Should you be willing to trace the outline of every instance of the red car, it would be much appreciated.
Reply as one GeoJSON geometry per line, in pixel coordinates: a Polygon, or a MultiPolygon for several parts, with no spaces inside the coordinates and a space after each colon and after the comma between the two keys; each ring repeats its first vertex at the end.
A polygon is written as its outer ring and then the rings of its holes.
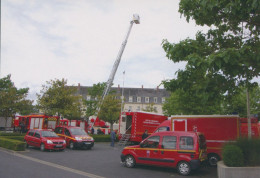
{"type": "Polygon", "coordinates": [[[91,149],[94,145],[94,141],[93,137],[89,136],[85,131],[85,130],[80,127],[70,126],[57,126],[54,131],[57,135],[65,139],[68,147],[71,149],[78,148],[82,148],[91,149]]]}
{"type": "Polygon", "coordinates": [[[154,133],[150,136],[144,140],[138,145],[134,146],[125,147],[122,152],[121,156],[121,160],[127,168],[133,167],[137,164],[145,164],[159,166],[172,167],[177,168],[178,172],[182,175],[188,175],[192,170],[200,167],[201,162],[207,159],[206,148],[206,141],[204,135],[200,133],[194,132],[186,132],[176,131],[174,132],[168,131],[164,132],[160,132],[154,133]]]}
{"type": "Polygon", "coordinates": [[[55,134],[52,130],[46,129],[32,129],[28,131],[24,138],[25,143],[26,141],[26,145],[27,149],[29,146],[39,147],[41,151],[50,150],[59,150],[61,151],[65,149],[66,145],[66,141],[55,134]]]}

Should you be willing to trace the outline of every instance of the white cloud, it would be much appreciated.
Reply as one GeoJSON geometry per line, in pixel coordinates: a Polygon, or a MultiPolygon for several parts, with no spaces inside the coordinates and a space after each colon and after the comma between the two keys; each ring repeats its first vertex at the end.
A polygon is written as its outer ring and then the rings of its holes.
{"type": "Polygon", "coordinates": [[[95,83],[107,81],[111,70],[127,31],[133,14],[138,13],[141,19],[141,24],[134,24],[119,67],[114,82],[115,86],[122,85],[123,76],[122,72],[126,70],[125,81],[125,87],[146,87],[155,88],[162,80],[172,78],[177,70],[184,67],[183,63],[175,64],[166,58],[161,43],[163,39],[167,39],[171,42],[177,42],[188,37],[193,37],[198,30],[204,28],[195,26],[194,21],[188,24],[184,18],[180,18],[178,11],[178,1],[166,0],[162,1],[156,0],[99,0],[95,1],[85,0],[79,0],[75,1],[67,0],[2,0],[2,31],[1,77],[11,73],[13,80],[17,87],[30,87],[30,98],[35,93],[40,91],[41,87],[48,80],[66,78],[69,84],[77,85],[78,84],[89,86],[95,83]]]}

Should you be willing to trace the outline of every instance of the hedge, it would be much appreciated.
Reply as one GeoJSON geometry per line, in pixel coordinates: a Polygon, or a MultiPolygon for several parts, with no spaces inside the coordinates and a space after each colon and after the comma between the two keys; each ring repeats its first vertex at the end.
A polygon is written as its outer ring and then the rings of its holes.
{"type": "Polygon", "coordinates": [[[226,166],[231,167],[242,167],[244,165],[243,156],[242,150],[237,146],[235,145],[225,145],[224,147],[222,157],[223,155],[223,160],[226,166]]]}
{"type": "Polygon", "coordinates": [[[25,133],[21,133],[17,132],[11,133],[0,132],[0,136],[23,136],[23,137],[27,134],[25,133]]]}
{"type": "MultiPolygon", "coordinates": [[[[93,138],[95,142],[110,142],[111,140],[110,139],[110,135],[91,135],[93,138]]],[[[117,138],[116,141],[118,140],[117,138]]]]}
{"type": "MultiPolygon", "coordinates": [[[[244,166],[260,166],[260,139],[254,139],[240,138],[242,139],[238,139],[236,142],[230,143],[229,143],[223,147],[223,160],[226,166],[227,165],[228,167],[229,162],[235,163],[238,165],[240,164],[235,155],[233,154],[241,154],[236,152],[238,151],[236,150],[234,150],[233,148],[241,150],[242,153],[242,162],[244,166]],[[233,149],[233,153],[231,150],[230,152],[230,145],[232,145],[231,149],[233,149]],[[229,154],[228,154],[224,152],[229,152],[229,154]],[[226,161],[227,159],[228,161],[227,163],[226,161]]],[[[241,155],[237,155],[237,157],[241,156],[241,155]]]]}
{"type": "Polygon", "coordinates": [[[0,147],[6,148],[9,149],[16,151],[24,151],[25,149],[25,142],[17,140],[11,139],[6,137],[2,137],[1,135],[0,140],[0,147]]]}

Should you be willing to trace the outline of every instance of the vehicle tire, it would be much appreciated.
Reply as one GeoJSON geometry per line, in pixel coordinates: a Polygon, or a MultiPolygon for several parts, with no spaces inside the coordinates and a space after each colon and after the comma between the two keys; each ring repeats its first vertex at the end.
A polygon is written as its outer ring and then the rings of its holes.
{"type": "Polygon", "coordinates": [[[210,154],[209,153],[208,158],[209,165],[213,167],[217,166],[217,163],[220,159],[218,155],[216,154],[210,154]]]}
{"type": "Polygon", "coordinates": [[[125,166],[129,168],[131,168],[135,166],[135,160],[133,156],[129,155],[127,155],[125,159],[125,166]]]}
{"type": "Polygon", "coordinates": [[[185,161],[182,161],[178,163],[177,168],[177,169],[179,173],[180,174],[184,176],[185,176],[189,175],[191,171],[191,167],[189,163],[185,161]]]}
{"type": "Polygon", "coordinates": [[[45,151],[45,147],[44,143],[41,143],[40,148],[41,151],[45,151]]]}
{"type": "Polygon", "coordinates": [[[74,144],[72,140],[69,144],[69,147],[72,151],[74,148],[74,144]]]}

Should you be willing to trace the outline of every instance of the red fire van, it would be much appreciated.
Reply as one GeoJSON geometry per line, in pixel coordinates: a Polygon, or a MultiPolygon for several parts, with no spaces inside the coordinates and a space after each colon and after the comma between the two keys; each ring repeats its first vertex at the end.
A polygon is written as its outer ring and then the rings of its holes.
{"type": "Polygon", "coordinates": [[[204,135],[200,133],[196,132],[187,132],[179,131],[173,132],[168,131],[164,132],[158,132],[153,134],[144,140],[138,145],[125,147],[122,152],[121,156],[121,160],[127,168],[133,167],[137,164],[145,164],[158,166],[173,167],[177,168],[178,172],[182,175],[188,175],[191,171],[199,168],[202,161],[203,161],[207,158],[206,149],[206,141],[204,135]]]}
{"type": "Polygon", "coordinates": [[[129,136],[129,141],[131,142],[140,143],[142,140],[142,134],[147,130],[149,134],[153,133],[156,128],[164,121],[168,119],[168,117],[166,116],[155,113],[141,112],[126,112],[120,117],[119,122],[119,139],[124,136],[127,135],[129,136]]]}
{"type": "MultiPolygon", "coordinates": [[[[207,152],[209,164],[216,167],[217,161],[221,160],[221,155],[223,143],[224,144],[231,141],[236,141],[240,137],[247,136],[247,120],[239,117],[238,115],[177,115],[175,116],[171,116],[171,119],[163,122],[158,127],[154,132],[169,131],[193,131],[200,132],[204,134],[207,141],[207,152]]],[[[257,126],[257,120],[253,118],[252,123],[252,137],[259,137],[259,133],[260,129],[257,126]]]]}
{"type": "Polygon", "coordinates": [[[67,147],[68,145],[70,149],[78,148],[82,148],[91,149],[94,145],[94,141],[93,137],[89,136],[85,131],[85,130],[80,127],[68,126],[57,126],[54,131],[57,135],[65,139],[67,144],[67,147]]]}

